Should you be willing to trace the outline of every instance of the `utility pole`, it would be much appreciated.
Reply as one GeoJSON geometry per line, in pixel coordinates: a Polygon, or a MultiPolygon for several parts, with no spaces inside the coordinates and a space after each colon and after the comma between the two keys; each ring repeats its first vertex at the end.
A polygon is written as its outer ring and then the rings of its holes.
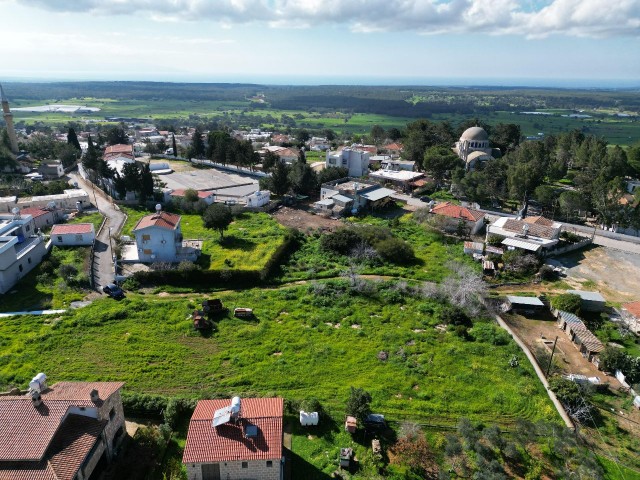
{"type": "Polygon", "coordinates": [[[548,378],[550,370],[552,363],[553,358],[555,351],[558,338],[558,336],[556,336],[553,347],[551,355],[545,376],[548,378]]]}

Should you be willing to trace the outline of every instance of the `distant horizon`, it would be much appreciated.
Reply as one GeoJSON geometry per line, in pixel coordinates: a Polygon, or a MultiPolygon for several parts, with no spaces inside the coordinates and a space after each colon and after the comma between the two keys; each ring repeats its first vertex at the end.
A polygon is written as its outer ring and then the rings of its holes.
{"type": "Polygon", "coordinates": [[[280,76],[270,75],[257,76],[242,74],[236,75],[222,75],[215,78],[200,76],[166,76],[162,77],[152,76],[132,76],[128,78],[121,78],[105,76],[50,77],[38,76],[7,76],[0,79],[0,83],[52,83],[115,82],[135,82],[191,84],[248,84],[270,86],[348,86],[393,87],[486,88],[540,88],[563,89],[640,89],[640,79],[546,78],[511,78],[489,77],[480,78],[458,77],[410,77],[400,76],[396,77],[384,76],[377,77],[339,76],[284,75],[280,76]]]}

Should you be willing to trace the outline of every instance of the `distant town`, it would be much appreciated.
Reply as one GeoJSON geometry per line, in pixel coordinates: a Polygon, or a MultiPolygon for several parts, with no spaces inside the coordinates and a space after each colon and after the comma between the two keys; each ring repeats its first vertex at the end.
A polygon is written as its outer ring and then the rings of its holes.
{"type": "Polygon", "coordinates": [[[4,122],[0,126],[0,425],[0,479],[267,479],[640,478],[640,137],[637,92],[458,89],[441,90],[418,87],[279,87],[255,85],[154,85],[71,82],[47,85],[11,83],[0,87],[4,122]]]}

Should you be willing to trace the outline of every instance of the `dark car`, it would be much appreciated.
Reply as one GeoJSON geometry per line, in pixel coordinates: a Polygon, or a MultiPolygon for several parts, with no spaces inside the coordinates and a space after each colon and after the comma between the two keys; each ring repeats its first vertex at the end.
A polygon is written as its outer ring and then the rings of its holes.
{"type": "Polygon", "coordinates": [[[423,202],[427,203],[431,201],[431,198],[427,196],[423,196],[419,197],[419,200],[423,202]]]}
{"type": "Polygon", "coordinates": [[[103,292],[109,296],[116,299],[124,298],[124,292],[121,288],[116,285],[112,283],[108,284],[103,287],[103,292]]]}

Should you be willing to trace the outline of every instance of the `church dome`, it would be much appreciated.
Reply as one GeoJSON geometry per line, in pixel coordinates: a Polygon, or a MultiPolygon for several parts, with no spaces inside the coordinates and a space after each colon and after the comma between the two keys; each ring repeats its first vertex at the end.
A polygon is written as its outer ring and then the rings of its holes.
{"type": "Polygon", "coordinates": [[[488,135],[486,131],[480,127],[476,126],[467,129],[461,134],[460,141],[468,140],[471,141],[488,141],[488,135]]]}

